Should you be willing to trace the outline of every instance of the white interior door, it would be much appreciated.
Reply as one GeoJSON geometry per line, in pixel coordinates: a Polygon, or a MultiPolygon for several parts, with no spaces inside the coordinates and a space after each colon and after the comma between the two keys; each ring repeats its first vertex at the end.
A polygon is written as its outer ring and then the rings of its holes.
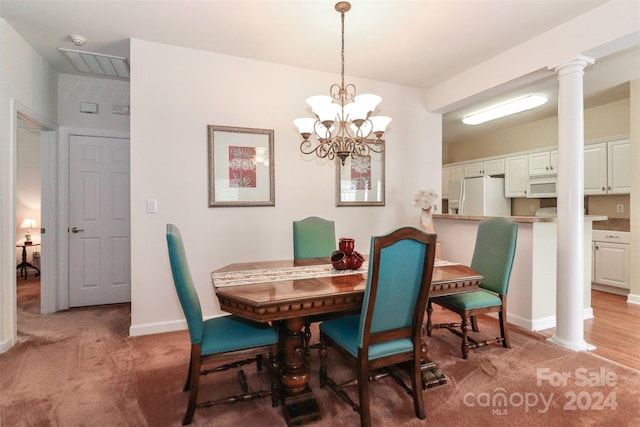
{"type": "Polygon", "coordinates": [[[70,135],[69,206],[69,302],[71,307],[129,302],[131,297],[130,274],[129,139],[70,135]]]}

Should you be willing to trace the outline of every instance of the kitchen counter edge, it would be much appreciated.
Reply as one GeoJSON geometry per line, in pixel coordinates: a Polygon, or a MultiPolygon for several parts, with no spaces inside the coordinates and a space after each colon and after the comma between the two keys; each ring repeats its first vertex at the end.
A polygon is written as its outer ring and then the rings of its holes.
{"type": "MultiPolygon", "coordinates": [[[[532,223],[553,222],[557,222],[557,217],[518,216],[507,216],[503,218],[516,223],[532,223]]],[[[483,221],[493,217],[489,216],[459,215],[457,214],[434,214],[433,219],[453,220],[483,221]]],[[[608,219],[608,216],[594,215],[588,215],[584,216],[584,221],[604,221],[608,219]]]]}

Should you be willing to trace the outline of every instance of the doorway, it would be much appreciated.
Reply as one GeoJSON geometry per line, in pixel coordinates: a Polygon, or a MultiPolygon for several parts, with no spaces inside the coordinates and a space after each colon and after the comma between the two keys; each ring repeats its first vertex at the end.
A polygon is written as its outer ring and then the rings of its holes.
{"type": "Polygon", "coordinates": [[[18,112],[16,123],[16,172],[15,205],[16,233],[16,261],[20,275],[16,279],[17,293],[20,294],[20,287],[27,284],[28,278],[31,289],[29,293],[40,300],[40,290],[39,281],[33,279],[40,276],[40,247],[42,242],[41,235],[41,172],[40,163],[41,141],[41,127],[22,114],[18,112]]]}

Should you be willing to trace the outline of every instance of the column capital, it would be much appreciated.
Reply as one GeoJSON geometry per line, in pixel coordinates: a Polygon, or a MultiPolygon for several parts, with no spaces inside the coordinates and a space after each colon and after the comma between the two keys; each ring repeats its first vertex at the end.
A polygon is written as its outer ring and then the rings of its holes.
{"type": "Polygon", "coordinates": [[[552,70],[556,73],[560,74],[564,70],[568,68],[575,69],[583,70],[585,67],[594,63],[596,59],[581,55],[577,55],[576,57],[561,63],[555,66],[549,66],[548,69],[552,70]]]}

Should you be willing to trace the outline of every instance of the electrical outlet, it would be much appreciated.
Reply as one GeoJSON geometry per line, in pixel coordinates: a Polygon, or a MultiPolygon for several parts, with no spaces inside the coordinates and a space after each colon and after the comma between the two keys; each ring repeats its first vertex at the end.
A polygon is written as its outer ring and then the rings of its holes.
{"type": "Polygon", "coordinates": [[[616,207],[617,213],[624,213],[624,204],[617,204],[616,207]]]}
{"type": "Polygon", "coordinates": [[[535,213],[535,205],[530,205],[530,213],[535,213]]]}

